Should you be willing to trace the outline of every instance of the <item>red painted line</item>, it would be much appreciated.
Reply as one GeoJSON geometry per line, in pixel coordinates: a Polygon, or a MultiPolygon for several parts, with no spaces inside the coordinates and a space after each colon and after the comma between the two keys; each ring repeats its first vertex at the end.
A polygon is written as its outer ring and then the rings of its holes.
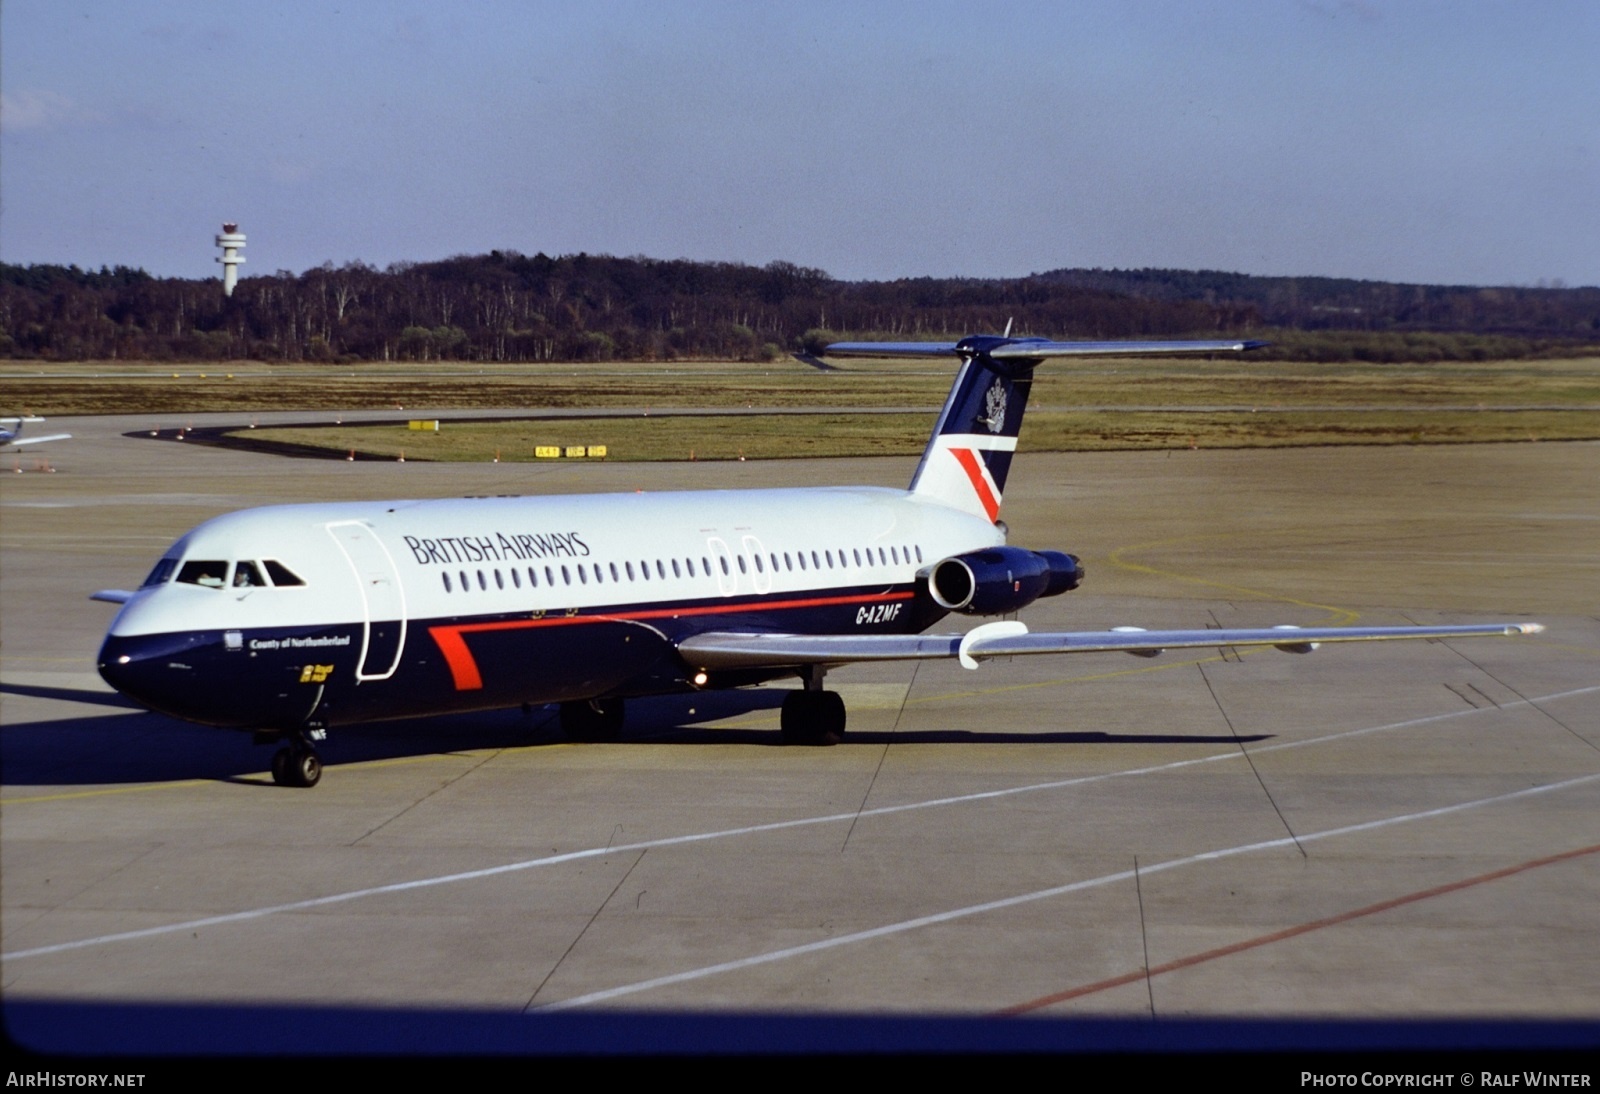
{"type": "Polygon", "coordinates": [[[431,627],[429,632],[443,655],[452,674],[456,691],[482,689],[482,678],[475,661],[459,629],[451,627],[431,627]]]}
{"type": "Polygon", "coordinates": [[[966,473],[990,521],[995,521],[1000,507],[999,500],[990,488],[985,476],[983,467],[975,451],[971,449],[951,448],[950,450],[966,473]]]}
{"type": "Polygon", "coordinates": [[[456,691],[479,690],[484,685],[474,658],[464,639],[464,634],[587,624],[734,613],[754,609],[763,611],[899,601],[914,598],[912,591],[899,592],[765,602],[754,601],[689,608],[668,608],[619,613],[547,617],[435,626],[428,629],[450,668],[456,691]]]}
{"type": "Polygon", "coordinates": [[[1207,962],[1442,895],[1448,894],[1545,866],[1600,852],[1600,843],[1532,861],[1392,899],[1248,940],[1185,957],[1145,970],[1140,970],[1032,1000],[995,1012],[1000,1016],[1018,1015],[1113,988],[1139,982],[1147,978],[1195,966],[1207,962]]]}

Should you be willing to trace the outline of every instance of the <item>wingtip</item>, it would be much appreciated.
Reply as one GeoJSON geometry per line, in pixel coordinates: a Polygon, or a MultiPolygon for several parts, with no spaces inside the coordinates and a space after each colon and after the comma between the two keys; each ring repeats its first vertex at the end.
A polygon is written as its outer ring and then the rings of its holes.
{"type": "Polygon", "coordinates": [[[1547,628],[1542,624],[1535,622],[1519,624],[1508,627],[1508,633],[1527,635],[1543,633],[1547,628]]]}

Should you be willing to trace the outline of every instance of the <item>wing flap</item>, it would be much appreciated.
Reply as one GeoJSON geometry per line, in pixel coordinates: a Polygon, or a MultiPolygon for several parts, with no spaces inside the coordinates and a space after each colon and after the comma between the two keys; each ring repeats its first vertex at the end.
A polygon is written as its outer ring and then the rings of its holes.
{"type": "Polygon", "coordinates": [[[959,659],[965,667],[975,668],[977,662],[998,657],[1069,653],[1122,652],[1150,656],[1167,649],[1272,646],[1291,652],[1307,652],[1321,643],[1518,636],[1543,631],[1538,623],[1503,623],[1439,626],[1312,628],[1294,627],[1158,631],[1125,629],[1090,632],[1029,632],[1010,621],[983,625],[966,634],[924,635],[816,635],[707,632],[684,639],[677,648],[687,663],[706,671],[819,664],[828,665],[880,661],[959,659]]]}

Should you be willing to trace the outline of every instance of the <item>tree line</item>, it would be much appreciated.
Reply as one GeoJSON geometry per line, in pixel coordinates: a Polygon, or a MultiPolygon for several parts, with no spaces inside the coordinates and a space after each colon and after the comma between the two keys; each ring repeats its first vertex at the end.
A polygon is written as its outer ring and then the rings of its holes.
{"type": "Polygon", "coordinates": [[[1418,286],[1321,278],[1265,278],[1208,271],[1057,270],[1011,279],[917,278],[872,282],[838,281],[821,270],[778,261],[765,266],[581,254],[558,257],[495,251],[425,263],[398,262],[382,270],[360,262],[240,279],[233,297],[224,297],[219,281],[155,277],[140,269],[0,264],[0,357],[44,359],[519,362],[695,359],[768,360],[844,338],[943,339],[1005,328],[1063,338],[1274,337],[1288,356],[1316,359],[1431,360],[1594,352],[1600,343],[1600,289],[1418,286]]]}

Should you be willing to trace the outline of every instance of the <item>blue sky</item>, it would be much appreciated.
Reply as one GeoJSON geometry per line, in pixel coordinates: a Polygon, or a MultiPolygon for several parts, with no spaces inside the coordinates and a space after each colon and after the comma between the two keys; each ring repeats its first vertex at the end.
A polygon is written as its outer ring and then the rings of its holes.
{"type": "Polygon", "coordinates": [[[360,259],[377,265],[501,249],[817,265],[837,277],[1008,276],[1065,266],[1217,268],[1247,272],[1473,284],[1600,283],[1600,2],[1348,2],[1313,0],[1086,3],[478,2],[5,0],[0,15],[0,260],[142,266],[162,276],[215,276],[213,236],[226,217],[248,234],[246,276],[360,259]]]}

